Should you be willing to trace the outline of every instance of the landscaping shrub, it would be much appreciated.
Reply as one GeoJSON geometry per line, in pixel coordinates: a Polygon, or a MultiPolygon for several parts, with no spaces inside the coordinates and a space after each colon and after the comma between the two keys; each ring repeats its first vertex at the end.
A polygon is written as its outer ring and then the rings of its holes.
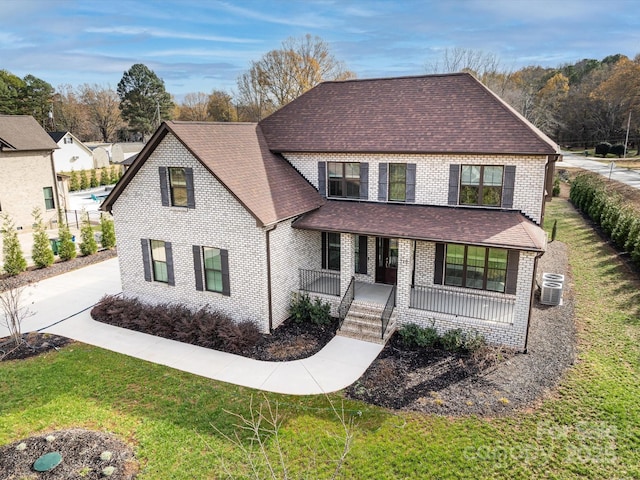
{"type": "Polygon", "coordinates": [[[85,256],[92,255],[96,253],[98,249],[97,243],[94,236],[94,232],[90,222],[90,220],[88,212],[83,212],[83,216],[80,235],[81,236],[80,249],[81,253],[85,256]]]}
{"type": "Polygon", "coordinates": [[[621,207],[619,199],[616,197],[607,197],[603,207],[600,222],[601,227],[606,235],[611,236],[612,233],[618,222],[621,212],[621,207]]]}
{"type": "Polygon", "coordinates": [[[34,263],[37,268],[42,268],[47,267],[53,264],[55,260],[54,254],[52,250],[48,235],[42,217],[40,208],[35,207],[32,212],[34,220],[32,258],[34,263]]]}
{"type": "Polygon", "coordinates": [[[559,196],[560,194],[561,189],[560,188],[560,177],[558,176],[557,175],[554,179],[553,187],[552,192],[552,196],[555,197],[559,196]]]}
{"type": "Polygon", "coordinates": [[[101,235],[101,244],[103,248],[108,249],[115,247],[116,243],[115,231],[114,222],[112,218],[106,213],[102,212],[100,219],[101,235]]]}
{"type": "Polygon", "coordinates": [[[18,236],[15,224],[11,218],[6,214],[2,214],[3,225],[1,230],[3,243],[3,269],[9,276],[14,276],[26,270],[27,264],[26,260],[24,256],[18,236]]]}
{"type": "Polygon", "coordinates": [[[600,155],[604,158],[609,153],[611,148],[611,144],[607,142],[602,142],[598,144],[597,144],[595,148],[595,153],[596,155],[600,155]]]}
{"type": "Polygon", "coordinates": [[[92,317],[98,321],[175,340],[237,354],[242,353],[254,347],[261,338],[260,332],[256,324],[250,321],[235,322],[229,317],[219,312],[211,311],[205,308],[193,312],[183,304],[172,304],[147,305],[134,298],[124,298],[113,296],[105,296],[91,310],[92,317]]]}
{"type": "Polygon", "coordinates": [[[295,323],[310,322],[320,326],[331,324],[330,309],[330,303],[323,303],[318,297],[312,302],[308,294],[303,294],[293,293],[290,301],[289,310],[289,314],[295,323]]]}
{"type": "Polygon", "coordinates": [[[483,335],[474,330],[469,331],[465,331],[461,329],[453,329],[446,332],[442,335],[440,340],[442,345],[445,350],[454,351],[473,352],[484,346],[486,342],[483,335]]]}
{"type": "Polygon", "coordinates": [[[618,249],[623,250],[625,249],[625,245],[630,234],[633,223],[635,219],[635,216],[633,211],[620,205],[620,212],[617,223],[613,229],[611,236],[614,243],[618,249]]]}
{"type": "Polygon", "coordinates": [[[632,221],[629,229],[629,233],[624,245],[624,250],[627,252],[632,252],[637,242],[640,237],[640,217],[635,217],[632,221]]]}
{"type": "Polygon", "coordinates": [[[439,343],[440,338],[435,328],[431,327],[422,327],[414,323],[403,326],[398,332],[402,344],[408,348],[435,348],[439,343]]]}
{"type": "Polygon", "coordinates": [[[625,152],[625,148],[624,144],[615,144],[613,145],[612,145],[609,151],[609,153],[619,156],[617,157],[621,159],[625,152]]]}

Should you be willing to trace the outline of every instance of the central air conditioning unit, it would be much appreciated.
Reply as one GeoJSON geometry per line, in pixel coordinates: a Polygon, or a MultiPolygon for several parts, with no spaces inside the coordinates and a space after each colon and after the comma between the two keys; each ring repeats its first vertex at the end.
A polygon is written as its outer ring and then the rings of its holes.
{"type": "Polygon", "coordinates": [[[542,278],[543,283],[544,282],[546,281],[557,282],[563,285],[564,281],[564,275],[555,273],[543,273],[542,278]]]}
{"type": "Polygon", "coordinates": [[[540,303],[544,305],[549,305],[554,306],[561,305],[562,301],[562,296],[563,284],[559,282],[547,281],[543,281],[541,292],[541,296],[540,303]]]}

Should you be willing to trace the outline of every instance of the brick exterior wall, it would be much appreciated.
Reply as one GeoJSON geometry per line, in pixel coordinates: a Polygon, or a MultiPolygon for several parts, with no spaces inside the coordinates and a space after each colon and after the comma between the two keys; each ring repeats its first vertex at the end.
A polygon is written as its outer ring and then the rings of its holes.
{"type": "Polygon", "coordinates": [[[55,196],[55,178],[52,167],[51,152],[43,151],[39,152],[0,152],[0,160],[3,169],[0,178],[0,207],[2,212],[11,216],[15,223],[16,227],[25,230],[31,230],[33,223],[32,212],[35,206],[41,209],[44,222],[49,224],[53,221],[57,222],[57,212],[58,200],[55,196]],[[46,210],[43,188],[51,187],[53,193],[55,208],[46,210]]]}
{"type": "Polygon", "coordinates": [[[169,134],[164,138],[115,203],[113,210],[118,242],[118,254],[124,293],[150,303],[184,303],[195,309],[208,306],[215,310],[224,312],[236,320],[251,320],[257,323],[263,332],[268,331],[267,268],[266,263],[266,235],[264,229],[257,227],[255,220],[238,202],[183,146],[179,141],[169,134]],[[196,291],[192,244],[228,249],[230,284],[230,297],[218,293],[196,291]],[[159,166],[193,167],[196,209],[192,209],[161,206],[158,170],[159,166]],[[140,240],[144,238],[172,242],[175,286],[145,280],[140,240]]]}
{"type": "Polygon", "coordinates": [[[516,165],[516,172],[513,208],[521,211],[537,223],[541,222],[545,175],[545,164],[548,159],[544,156],[471,155],[367,154],[350,154],[332,153],[322,154],[300,153],[286,153],[285,157],[309,182],[318,188],[318,162],[369,162],[369,201],[378,201],[378,165],[383,162],[416,163],[416,194],[415,203],[429,205],[447,205],[449,165],[454,164],[489,165],[516,165]]]}

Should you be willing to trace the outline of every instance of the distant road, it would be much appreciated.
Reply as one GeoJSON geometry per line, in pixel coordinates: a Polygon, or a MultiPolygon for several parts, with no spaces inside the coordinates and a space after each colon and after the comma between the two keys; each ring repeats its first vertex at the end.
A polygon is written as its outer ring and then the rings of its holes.
{"type": "Polygon", "coordinates": [[[605,164],[587,157],[583,157],[567,152],[563,152],[563,161],[556,163],[556,169],[567,167],[580,168],[597,173],[607,178],[621,182],[635,188],[640,189],[640,171],[617,167],[614,167],[611,171],[611,161],[615,163],[615,159],[611,159],[605,164]]]}

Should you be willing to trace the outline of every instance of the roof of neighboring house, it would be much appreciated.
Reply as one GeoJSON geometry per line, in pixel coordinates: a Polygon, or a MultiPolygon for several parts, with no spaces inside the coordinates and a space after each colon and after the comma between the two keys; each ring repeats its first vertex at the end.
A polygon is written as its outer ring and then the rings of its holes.
{"type": "Polygon", "coordinates": [[[459,208],[440,206],[411,205],[348,201],[329,201],[322,207],[299,218],[293,224],[294,228],[333,232],[346,232],[364,235],[411,239],[438,242],[460,243],[532,251],[544,251],[546,244],[546,235],[543,230],[518,212],[478,208],[459,208]]]}
{"type": "Polygon", "coordinates": [[[104,202],[102,208],[109,210],[125,187],[149,157],[155,148],[168,133],[173,134],[254,217],[261,225],[268,225],[300,214],[316,208],[324,203],[317,190],[294,169],[286,160],[270,151],[258,125],[254,123],[215,123],[166,121],[158,130],[104,202]]]}
{"type": "Polygon", "coordinates": [[[469,73],[361,80],[333,81],[321,83],[260,122],[261,127],[271,149],[280,152],[474,153],[542,154],[547,155],[561,152],[556,144],[469,73]]]}
{"type": "Polygon", "coordinates": [[[0,115],[0,149],[11,151],[26,151],[53,150],[59,147],[32,116],[24,115],[0,115]]]}
{"type": "Polygon", "coordinates": [[[49,136],[57,143],[69,132],[66,131],[58,131],[54,132],[48,132],[49,136]]]}

